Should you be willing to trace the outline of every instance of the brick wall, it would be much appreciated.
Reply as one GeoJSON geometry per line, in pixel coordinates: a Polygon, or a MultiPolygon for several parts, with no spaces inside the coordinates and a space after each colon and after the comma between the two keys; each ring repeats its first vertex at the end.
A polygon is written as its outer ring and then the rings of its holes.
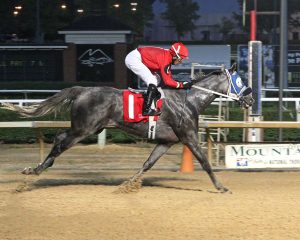
{"type": "Polygon", "coordinates": [[[114,48],[114,55],[115,67],[114,71],[115,75],[114,83],[114,87],[121,89],[124,89],[128,87],[129,78],[128,80],[128,78],[129,76],[127,67],[125,65],[125,58],[127,54],[131,49],[131,48],[128,44],[124,43],[117,43],[114,48]]]}
{"type": "Polygon", "coordinates": [[[77,54],[76,49],[76,45],[72,43],[70,43],[69,42],[68,47],[65,51],[64,49],[63,58],[63,80],[66,82],[76,82],[77,79],[76,74],[76,60],[77,54]]]}

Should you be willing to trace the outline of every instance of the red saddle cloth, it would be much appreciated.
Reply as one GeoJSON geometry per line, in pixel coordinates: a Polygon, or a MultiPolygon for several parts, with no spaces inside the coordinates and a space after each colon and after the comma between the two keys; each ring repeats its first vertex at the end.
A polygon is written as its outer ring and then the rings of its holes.
{"type": "MultiPolygon", "coordinates": [[[[123,93],[123,105],[124,121],[127,122],[138,122],[142,121],[146,122],[149,120],[149,116],[143,116],[142,113],[143,106],[144,102],[144,98],[142,93],[137,93],[127,90],[126,89],[123,93]]],[[[159,99],[156,104],[156,105],[159,111],[160,110],[162,106],[162,99],[159,99]]],[[[154,116],[154,120],[157,121],[159,116],[154,116]]]]}

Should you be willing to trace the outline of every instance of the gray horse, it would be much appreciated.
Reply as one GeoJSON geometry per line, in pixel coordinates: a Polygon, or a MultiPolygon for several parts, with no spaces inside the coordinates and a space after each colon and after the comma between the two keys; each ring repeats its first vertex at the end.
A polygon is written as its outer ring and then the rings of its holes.
{"type": "MultiPolygon", "coordinates": [[[[203,168],[208,174],[217,190],[224,192],[229,191],[217,179],[206,157],[201,150],[198,137],[198,117],[209,105],[217,96],[217,93],[229,95],[232,89],[234,89],[235,98],[244,107],[252,106],[253,100],[251,92],[239,78],[238,88],[230,76],[234,71],[233,66],[231,69],[213,72],[203,77],[197,77],[193,81],[193,88],[188,91],[184,90],[164,90],[165,97],[160,116],[157,122],[155,138],[157,144],[152,152],[141,168],[127,183],[141,182],[141,178],[144,172],[150,169],[157,161],[170,147],[176,143],[181,142],[189,148],[197,159],[203,168]]],[[[147,138],[148,132],[148,123],[142,122],[134,123],[124,122],[123,117],[123,100],[122,95],[123,91],[110,87],[74,87],[67,88],[47,99],[34,107],[20,107],[13,105],[2,107],[19,113],[26,117],[37,117],[45,115],[56,110],[57,108],[68,105],[71,109],[71,128],[57,134],[51,151],[44,161],[33,168],[25,168],[22,173],[27,175],[32,174],[40,174],[47,168],[52,166],[55,160],[60,154],[91,134],[99,133],[108,125],[113,125],[125,131],[139,136],[143,138],[147,138]]]]}

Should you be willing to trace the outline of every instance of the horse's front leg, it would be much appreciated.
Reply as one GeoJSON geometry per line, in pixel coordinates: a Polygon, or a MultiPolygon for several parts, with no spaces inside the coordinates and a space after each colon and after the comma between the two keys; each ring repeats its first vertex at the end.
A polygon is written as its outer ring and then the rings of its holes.
{"type": "Polygon", "coordinates": [[[126,193],[127,192],[135,192],[139,190],[141,188],[142,184],[142,175],[147,171],[153,167],[153,166],[157,161],[174,143],[168,143],[164,144],[157,144],[148,158],[144,163],[142,168],[132,177],[127,181],[126,181],[119,186],[118,192],[126,193]]]}
{"type": "Polygon", "coordinates": [[[205,155],[202,151],[200,145],[198,141],[197,133],[194,134],[194,133],[187,136],[182,139],[183,144],[187,145],[203,168],[206,171],[214,185],[216,189],[220,191],[222,193],[224,193],[228,191],[228,189],[221,184],[216,177],[208,160],[205,155]]]}

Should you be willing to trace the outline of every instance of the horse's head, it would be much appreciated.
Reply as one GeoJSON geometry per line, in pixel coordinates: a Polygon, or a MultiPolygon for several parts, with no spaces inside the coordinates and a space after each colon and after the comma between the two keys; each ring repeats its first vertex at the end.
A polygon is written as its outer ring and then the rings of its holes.
{"type": "Polygon", "coordinates": [[[230,69],[220,70],[212,72],[207,75],[201,75],[197,74],[196,77],[192,81],[192,87],[201,90],[205,92],[214,93],[217,97],[217,95],[226,97],[232,99],[236,101],[244,108],[248,108],[252,106],[254,102],[252,95],[252,89],[245,84],[242,80],[238,74],[236,70],[236,64],[233,64],[230,69]]]}
{"type": "Polygon", "coordinates": [[[251,87],[248,87],[242,80],[238,74],[236,70],[237,68],[236,64],[233,64],[230,69],[226,70],[229,80],[230,84],[229,91],[229,95],[233,96],[233,97],[237,98],[236,100],[240,105],[240,106],[244,108],[248,108],[252,106],[254,102],[254,100],[252,96],[252,91],[251,87]]]}

